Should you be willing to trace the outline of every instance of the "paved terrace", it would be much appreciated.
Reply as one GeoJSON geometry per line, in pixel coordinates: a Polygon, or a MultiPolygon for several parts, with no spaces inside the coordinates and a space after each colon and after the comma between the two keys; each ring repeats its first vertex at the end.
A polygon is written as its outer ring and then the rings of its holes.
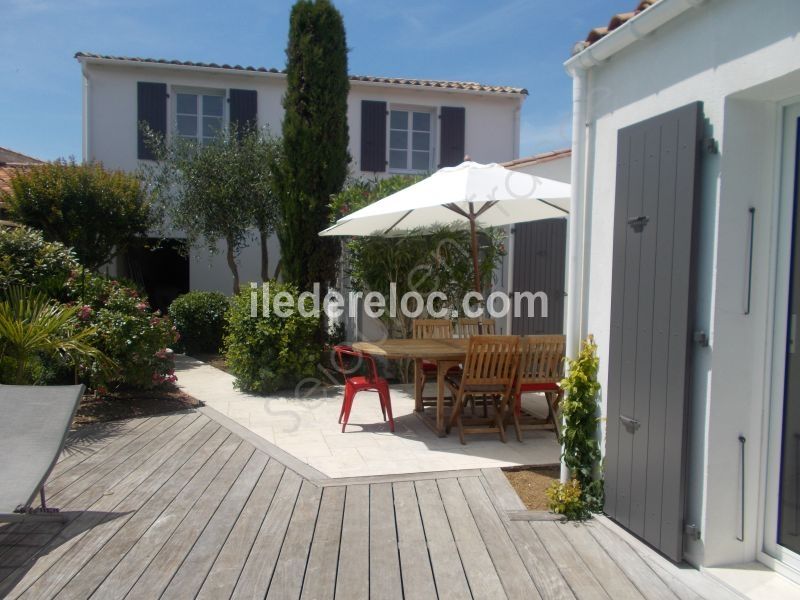
{"type": "Polygon", "coordinates": [[[725,598],[733,596],[711,578],[695,570],[670,563],[601,517],[583,525],[531,520],[499,469],[460,471],[351,479],[329,479],[211,409],[206,409],[95,426],[73,436],[47,487],[53,505],[61,506],[71,520],[66,524],[28,522],[0,527],[0,596],[11,598],[335,598],[614,598],[725,598]]]}
{"type": "MultiPolygon", "coordinates": [[[[329,477],[340,477],[515,466],[558,464],[561,452],[553,431],[524,431],[524,443],[517,442],[512,429],[508,431],[509,443],[501,443],[497,434],[468,436],[467,445],[461,445],[457,433],[440,439],[414,411],[413,385],[391,385],[391,396],[395,422],[394,434],[382,420],[377,393],[360,392],[356,397],[347,430],[343,435],[338,419],[343,396],[343,387],[305,388],[296,394],[291,392],[260,396],[235,390],[232,375],[189,357],[176,356],[176,370],[181,388],[194,397],[329,477]]],[[[523,397],[526,409],[537,416],[547,416],[545,398],[538,393],[523,397]]],[[[426,395],[435,395],[435,384],[426,386],[426,395]]]]}

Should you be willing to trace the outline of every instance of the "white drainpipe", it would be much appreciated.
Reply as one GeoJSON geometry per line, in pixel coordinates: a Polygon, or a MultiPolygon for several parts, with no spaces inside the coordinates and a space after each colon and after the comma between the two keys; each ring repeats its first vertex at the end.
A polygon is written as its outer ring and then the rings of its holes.
{"type": "MultiPolygon", "coordinates": [[[[567,264],[567,308],[566,331],[566,355],[574,358],[578,352],[581,335],[581,320],[583,300],[582,282],[583,278],[583,237],[585,216],[583,212],[585,164],[586,84],[586,72],[582,69],[576,69],[571,74],[573,78],[573,109],[571,171],[570,181],[571,185],[570,212],[568,223],[569,252],[567,264]]],[[[562,460],[561,469],[561,481],[567,481],[569,477],[568,469],[562,460]]]]}

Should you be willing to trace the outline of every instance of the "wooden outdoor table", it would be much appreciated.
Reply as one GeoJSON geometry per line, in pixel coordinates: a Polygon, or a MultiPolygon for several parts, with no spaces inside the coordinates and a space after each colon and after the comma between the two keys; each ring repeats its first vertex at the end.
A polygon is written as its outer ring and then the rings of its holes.
{"type": "Polygon", "coordinates": [[[375,356],[379,356],[391,359],[410,359],[414,361],[415,369],[415,410],[420,413],[423,409],[422,398],[422,387],[419,383],[416,370],[422,369],[422,361],[426,360],[437,364],[437,389],[435,430],[440,437],[445,435],[445,419],[444,402],[445,376],[448,370],[464,362],[467,350],[468,339],[452,338],[454,339],[389,339],[377,342],[357,342],[353,344],[353,348],[361,352],[375,356]]]}

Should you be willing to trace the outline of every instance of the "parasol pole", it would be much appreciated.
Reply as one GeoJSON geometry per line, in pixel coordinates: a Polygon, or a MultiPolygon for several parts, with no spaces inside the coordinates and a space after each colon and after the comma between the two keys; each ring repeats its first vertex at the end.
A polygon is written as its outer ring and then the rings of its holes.
{"type": "MultiPolygon", "coordinates": [[[[478,243],[476,227],[476,216],[473,203],[469,201],[469,210],[468,217],[470,225],[471,247],[473,268],[474,284],[475,292],[481,294],[482,292],[480,280],[478,250],[478,243]]],[[[478,331],[479,335],[483,333],[482,328],[482,314],[478,320],[478,331]]]]}

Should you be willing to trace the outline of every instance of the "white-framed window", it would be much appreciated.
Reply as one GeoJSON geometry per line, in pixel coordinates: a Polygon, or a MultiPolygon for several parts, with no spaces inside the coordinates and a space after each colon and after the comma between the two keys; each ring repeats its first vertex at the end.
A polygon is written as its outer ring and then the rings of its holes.
{"type": "Polygon", "coordinates": [[[433,130],[434,116],[432,110],[423,108],[413,108],[391,107],[389,117],[389,131],[388,142],[389,170],[399,172],[426,172],[431,170],[433,150],[433,130]]]}
{"type": "Polygon", "coordinates": [[[225,92],[220,90],[198,90],[181,89],[172,91],[175,97],[176,133],[179,137],[205,143],[211,140],[221,131],[224,125],[225,109],[225,92]]]}

